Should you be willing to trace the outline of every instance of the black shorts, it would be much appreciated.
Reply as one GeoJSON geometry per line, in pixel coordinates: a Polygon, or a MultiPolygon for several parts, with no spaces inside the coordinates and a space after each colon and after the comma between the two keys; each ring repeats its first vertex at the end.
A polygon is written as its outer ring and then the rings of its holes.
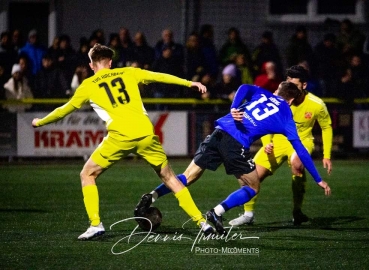
{"type": "Polygon", "coordinates": [[[214,171],[223,163],[227,174],[231,175],[240,174],[247,174],[255,170],[255,164],[251,156],[249,149],[245,149],[241,143],[240,143],[226,132],[216,128],[215,131],[204,140],[200,145],[194,156],[194,161],[196,165],[203,169],[208,169],[214,171]]]}

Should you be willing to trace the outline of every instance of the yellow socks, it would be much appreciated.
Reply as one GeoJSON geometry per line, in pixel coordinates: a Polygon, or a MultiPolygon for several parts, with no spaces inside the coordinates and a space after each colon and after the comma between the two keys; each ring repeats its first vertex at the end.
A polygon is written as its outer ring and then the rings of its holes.
{"type": "Polygon", "coordinates": [[[292,175],[292,185],[293,197],[294,211],[299,210],[301,210],[302,205],[304,198],[305,191],[306,185],[306,174],[305,170],[301,176],[292,175]]]}
{"type": "Polygon", "coordinates": [[[201,213],[195,204],[187,187],[184,187],[183,189],[178,192],[174,194],[177,199],[179,202],[179,206],[191,217],[194,222],[197,222],[197,226],[201,223],[199,222],[205,222],[205,220],[202,215],[201,213]]]}
{"type": "Polygon", "coordinates": [[[258,194],[256,194],[250,201],[244,204],[244,211],[247,212],[253,212],[254,210],[254,205],[257,199],[258,194]]]}
{"type": "Polygon", "coordinates": [[[96,185],[89,185],[82,188],[82,189],[84,200],[85,207],[90,221],[91,226],[96,226],[100,223],[99,208],[99,199],[98,190],[96,185]]]}

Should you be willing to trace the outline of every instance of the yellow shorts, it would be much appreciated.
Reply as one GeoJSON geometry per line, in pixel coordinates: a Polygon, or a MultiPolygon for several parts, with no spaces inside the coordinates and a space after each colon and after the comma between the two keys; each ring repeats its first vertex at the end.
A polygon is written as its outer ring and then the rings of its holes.
{"type": "Polygon", "coordinates": [[[151,135],[129,141],[120,141],[112,137],[108,134],[103,140],[92,154],[91,159],[97,164],[103,168],[107,168],[114,164],[117,161],[128,156],[128,155],[132,153],[137,155],[141,157],[147,161],[154,169],[159,170],[164,167],[168,164],[167,157],[162,146],[159,141],[159,137],[155,135],[151,135]]]}
{"type": "MultiPolygon", "coordinates": [[[[286,139],[287,140],[279,140],[273,142],[274,146],[273,154],[267,155],[264,151],[264,147],[261,148],[256,154],[254,158],[255,163],[269,170],[273,174],[283,163],[283,162],[287,161],[290,167],[290,160],[291,156],[295,151],[290,142],[286,139]]],[[[302,143],[310,154],[311,154],[314,148],[314,143],[312,139],[308,138],[303,140],[302,143]]]]}

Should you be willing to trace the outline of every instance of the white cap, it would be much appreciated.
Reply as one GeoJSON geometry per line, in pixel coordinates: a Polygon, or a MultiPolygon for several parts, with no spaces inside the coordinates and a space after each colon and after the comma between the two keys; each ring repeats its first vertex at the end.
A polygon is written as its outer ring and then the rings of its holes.
{"type": "Polygon", "coordinates": [[[12,75],[17,72],[20,72],[21,70],[21,69],[19,64],[14,64],[12,68],[12,73],[11,71],[12,75]]]}

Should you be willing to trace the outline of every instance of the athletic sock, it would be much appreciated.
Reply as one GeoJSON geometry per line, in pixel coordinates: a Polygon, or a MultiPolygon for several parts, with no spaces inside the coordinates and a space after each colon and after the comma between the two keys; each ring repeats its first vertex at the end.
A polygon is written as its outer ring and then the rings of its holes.
{"type": "Polygon", "coordinates": [[[90,221],[91,226],[96,226],[100,223],[99,208],[99,199],[98,190],[96,185],[89,185],[82,188],[84,204],[90,221]]]}
{"type": "Polygon", "coordinates": [[[253,212],[254,210],[254,206],[257,199],[258,194],[257,194],[252,198],[251,199],[251,200],[244,204],[244,211],[247,212],[253,212]]]}
{"type": "MultiPolygon", "coordinates": [[[[162,183],[157,187],[153,190],[157,193],[158,198],[165,195],[172,192],[171,191],[171,190],[162,183]]],[[[181,174],[180,173],[177,177],[183,184],[185,187],[187,184],[187,179],[185,175],[181,174]]]]}
{"type": "Polygon", "coordinates": [[[294,211],[298,211],[301,210],[302,204],[303,204],[304,196],[306,188],[306,175],[305,171],[304,171],[301,176],[292,175],[292,185],[293,199],[294,211]]]}
{"type": "Polygon", "coordinates": [[[174,194],[177,199],[179,203],[179,206],[191,217],[194,222],[197,222],[197,225],[200,225],[201,222],[205,222],[205,220],[201,213],[195,204],[187,187],[184,187],[183,189],[178,192],[174,194]]]}
{"type": "Polygon", "coordinates": [[[247,202],[256,195],[256,191],[248,186],[245,186],[241,188],[230,194],[221,204],[225,210],[226,211],[227,211],[232,208],[238,206],[245,204],[247,202]]]}

